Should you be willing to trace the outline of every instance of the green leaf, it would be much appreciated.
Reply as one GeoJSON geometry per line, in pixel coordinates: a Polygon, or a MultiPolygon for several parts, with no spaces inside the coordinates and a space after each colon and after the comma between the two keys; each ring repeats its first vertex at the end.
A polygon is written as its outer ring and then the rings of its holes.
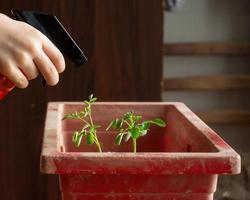
{"type": "Polygon", "coordinates": [[[111,121],[107,127],[106,130],[107,131],[110,129],[113,123],[113,121],[111,121]]]}
{"type": "Polygon", "coordinates": [[[123,135],[125,135],[121,133],[117,135],[115,139],[115,144],[120,145],[122,141],[123,135]]]}
{"type": "Polygon", "coordinates": [[[128,111],[125,115],[124,113],[123,119],[126,120],[131,118],[133,114],[133,112],[131,110],[129,113],[128,111]]]}
{"type": "Polygon", "coordinates": [[[90,98],[90,103],[93,103],[97,101],[97,98],[92,98],[91,100],[90,98]]]}
{"type": "Polygon", "coordinates": [[[124,121],[122,120],[124,119],[118,119],[116,123],[117,129],[120,129],[122,126],[124,121]]]}
{"type": "Polygon", "coordinates": [[[79,147],[81,143],[83,135],[81,132],[75,131],[72,137],[72,140],[76,147],[79,147]]]}
{"type": "Polygon", "coordinates": [[[145,122],[142,122],[141,127],[142,130],[148,130],[150,126],[150,122],[149,124],[146,120],[145,122]]]}
{"type": "Polygon", "coordinates": [[[112,129],[117,129],[118,127],[119,119],[118,118],[114,120],[112,125],[111,126],[112,129]]]}
{"type": "Polygon", "coordinates": [[[85,113],[84,111],[81,111],[77,114],[79,114],[79,117],[84,117],[85,113]]]}
{"type": "Polygon", "coordinates": [[[87,135],[87,133],[86,129],[83,128],[85,127],[83,127],[79,134],[81,134],[85,136],[87,135]]]}
{"type": "Polygon", "coordinates": [[[83,118],[87,116],[88,114],[88,110],[87,112],[85,107],[84,109],[85,110],[78,113],[79,115],[79,117],[83,118]]]}
{"type": "Polygon", "coordinates": [[[89,111],[89,107],[85,107],[84,110],[84,114],[85,112],[84,117],[85,117],[89,114],[90,110],[89,111]]]}
{"type": "Polygon", "coordinates": [[[95,140],[95,137],[93,133],[91,131],[87,136],[87,144],[93,144],[95,140]]]}
{"type": "Polygon", "coordinates": [[[65,115],[62,119],[62,120],[71,119],[69,115],[65,115]]]}
{"type": "Polygon", "coordinates": [[[126,135],[125,140],[125,142],[128,142],[131,137],[131,133],[128,132],[126,135]]]}
{"type": "Polygon", "coordinates": [[[76,145],[78,148],[80,145],[82,140],[83,134],[79,134],[77,138],[76,145]]]}
{"type": "Polygon", "coordinates": [[[139,116],[134,116],[134,120],[135,122],[141,119],[143,117],[141,116],[137,115],[139,116]]]}
{"type": "Polygon", "coordinates": [[[79,132],[77,131],[75,131],[72,136],[72,140],[74,144],[75,142],[76,144],[78,136],[79,132]]]}
{"type": "Polygon", "coordinates": [[[101,125],[93,125],[94,128],[97,129],[101,127],[101,125]]]}
{"type": "Polygon", "coordinates": [[[90,100],[93,98],[93,94],[92,94],[88,97],[89,99],[90,100]]]}
{"type": "Polygon", "coordinates": [[[123,120],[116,118],[118,119],[116,119],[112,121],[111,122],[107,128],[105,129],[107,130],[111,129],[110,128],[114,130],[114,129],[118,129],[121,128],[122,124],[123,124],[123,120]]]}
{"type": "Polygon", "coordinates": [[[143,130],[140,132],[140,136],[145,136],[146,135],[148,131],[147,130],[143,130]]]}
{"type": "Polygon", "coordinates": [[[161,119],[159,118],[155,118],[157,119],[153,119],[152,122],[157,125],[161,127],[165,127],[166,125],[166,123],[161,119]]]}
{"type": "Polygon", "coordinates": [[[120,133],[124,133],[125,131],[126,130],[122,128],[118,131],[120,131],[120,133]]]}
{"type": "Polygon", "coordinates": [[[77,113],[66,114],[63,118],[62,120],[69,119],[79,119],[78,113],[76,112],[77,113]]]}
{"type": "Polygon", "coordinates": [[[90,133],[95,134],[96,132],[96,130],[94,126],[90,126],[89,131],[90,133]]]}
{"type": "Polygon", "coordinates": [[[130,134],[131,132],[131,136],[133,139],[137,139],[140,135],[140,131],[141,132],[139,128],[137,127],[135,127],[129,130],[130,134]]]}

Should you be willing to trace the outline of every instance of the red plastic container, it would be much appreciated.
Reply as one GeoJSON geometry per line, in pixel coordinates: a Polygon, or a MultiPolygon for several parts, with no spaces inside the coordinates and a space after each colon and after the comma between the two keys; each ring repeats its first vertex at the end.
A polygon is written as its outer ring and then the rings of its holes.
{"type": "Polygon", "coordinates": [[[81,122],[72,120],[61,121],[62,117],[66,114],[82,108],[82,103],[71,103],[56,102],[49,103],[45,125],[44,140],[41,158],[41,172],[49,174],[59,174],[60,186],[63,200],[175,200],[212,200],[217,184],[217,178],[219,174],[236,174],[240,173],[240,156],[213,131],[182,103],[98,103],[94,105],[93,110],[94,121],[98,124],[103,125],[99,133],[99,139],[104,147],[104,153],[95,152],[96,148],[83,143],[79,149],[73,146],[71,139],[73,130],[81,129],[81,122]],[[153,127],[149,133],[138,142],[138,153],[130,153],[131,148],[130,144],[126,144],[119,146],[114,145],[114,132],[105,133],[104,131],[109,122],[115,118],[130,110],[136,111],[134,113],[143,115],[145,119],[151,119],[156,117],[160,117],[166,120],[167,124],[166,128],[153,127]]]}

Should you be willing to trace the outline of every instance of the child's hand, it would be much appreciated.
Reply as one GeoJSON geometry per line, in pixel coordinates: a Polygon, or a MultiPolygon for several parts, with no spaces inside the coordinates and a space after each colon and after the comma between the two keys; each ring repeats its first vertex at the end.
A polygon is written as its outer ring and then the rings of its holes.
{"type": "Polygon", "coordinates": [[[44,77],[48,85],[55,85],[59,81],[59,77],[58,73],[64,72],[65,67],[65,62],[63,56],[60,52],[47,37],[37,30],[29,25],[25,23],[13,20],[10,18],[0,13],[0,73],[5,76],[20,88],[24,88],[28,86],[28,80],[35,79],[38,75],[39,71],[44,77]]]}

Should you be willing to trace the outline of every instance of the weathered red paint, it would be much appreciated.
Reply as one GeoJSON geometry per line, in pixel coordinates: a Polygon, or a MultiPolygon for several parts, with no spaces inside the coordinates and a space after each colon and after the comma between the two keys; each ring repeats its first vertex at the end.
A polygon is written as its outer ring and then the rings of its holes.
{"type": "Polygon", "coordinates": [[[58,174],[60,178],[60,186],[63,200],[101,200],[105,199],[110,200],[169,200],[173,199],[180,200],[212,200],[216,187],[218,174],[235,174],[240,173],[240,156],[213,131],[182,103],[97,103],[93,108],[93,114],[95,123],[103,125],[99,132],[99,136],[104,146],[105,153],[97,153],[95,147],[84,144],[78,149],[74,147],[71,141],[71,137],[73,130],[80,129],[81,125],[78,121],[69,120],[65,121],[61,121],[64,114],[69,113],[82,108],[82,103],[73,103],[57,102],[48,104],[43,147],[41,158],[41,172],[53,174],[58,174]],[[104,131],[110,120],[120,116],[125,112],[133,110],[138,114],[144,115],[144,119],[159,117],[164,119],[168,122],[166,128],[153,127],[149,134],[140,140],[138,146],[139,152],[135,154],[130,152],[131,148],[130,144],[125,144],[121,146],[115,146],[113,141],[116,133],[112,132],[107,133],[104,131]]]}

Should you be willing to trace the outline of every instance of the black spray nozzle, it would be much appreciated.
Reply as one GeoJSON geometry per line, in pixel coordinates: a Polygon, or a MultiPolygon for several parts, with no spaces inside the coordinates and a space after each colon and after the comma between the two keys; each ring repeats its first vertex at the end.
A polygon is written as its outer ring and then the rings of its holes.
{"type": "Polygon", "coordinates": [[[87,59],[83,52],[65,29],[56,16],[50,15],[44,13],[29,11],[23,11],[13,10],[11,11],[15,19],[22,21],[23,21],[29,24],[40,31],[49,38],[60,51],[71,61],[77,66],[81,65],[87,61],[87,59]]]}

